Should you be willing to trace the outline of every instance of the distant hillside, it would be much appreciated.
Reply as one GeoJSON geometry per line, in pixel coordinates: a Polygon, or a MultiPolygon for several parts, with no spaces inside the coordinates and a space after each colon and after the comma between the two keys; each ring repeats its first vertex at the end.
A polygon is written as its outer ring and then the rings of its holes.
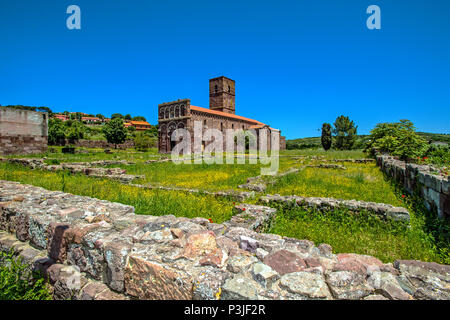
{"type": "MultiPolygon", "coordinates": [[[[321,137],[308,137],[306,138],[302,138],[287,140],[286,145],[287,149],[304,149],[317,148],[321,147],[321,137]]],[[[440,134],[421,132],[416,132],[421,136],[428,141],[435,144],[450,144],[450,134],[440,134]]],[[[362,148],[365,143],[369,137],[368,135],[358,135],[357,138],[356,144],[362,148]]]]}

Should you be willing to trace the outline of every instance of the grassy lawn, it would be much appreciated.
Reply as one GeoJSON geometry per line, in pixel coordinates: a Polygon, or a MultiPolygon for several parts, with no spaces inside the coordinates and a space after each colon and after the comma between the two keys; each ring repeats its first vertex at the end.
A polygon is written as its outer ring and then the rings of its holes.
{"type": "Polygon", "coordinates": [[[361,213],[356,217],[343,210],[336,210],[325,215],[321,213],[308,211],[297,208],[280,208],[273,226],[269,232],[295,238],[312,240],[315,244],[326,243],[332,245],[334,253],[346,253],[350,252],[375,256],[384,262],[392,262],[397,259],[411,259],[450,264],[450,251],[448,235],[450,223],[431,218],[423,208],[419,209],[420,206],[413,206],[405,203],[411,214],[411,227],[406,227],[399,223],[386,222],[366,213],[361,213]]]}
{"type": "Polygon", "coordinates": [[[352,200],[351,199],[385,203],[397,206],[402,206],[401,202],[396,196],[394,192],[394,188],[385,178],[377,166],[373,163],[364,164],[350,163],[343,163],[347,170],[320,168],[303,168],[297,173],[289,174],[278,179],[275,184],[271,185],[267,188],[266,193],[272,194],[289,195],[295,195],[309,197],[327,197],[352,200]]]}

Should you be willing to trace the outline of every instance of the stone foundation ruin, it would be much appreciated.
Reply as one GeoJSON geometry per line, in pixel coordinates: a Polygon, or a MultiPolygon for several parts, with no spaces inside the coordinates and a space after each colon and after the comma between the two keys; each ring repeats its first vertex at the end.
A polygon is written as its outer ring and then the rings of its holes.
{"type": "Polygon", "coordinates": [[[171,215],[165,216],[135,215],[133,207],[125,205],[7,181],[0,181],[0,251],[13,250],[36,270],[42,271],[53,285],[53,298],[59,299],[103,300],[120,299],[190,299],[205,300],[228,299],[353,299],[375,300],[396,299],[450,299],[450,266],[429,262],[399,260],[386,264],[374,257],[349,253],[334,254],[328,244],[316,245],[310,241],[263,233],[277,213],[274,208],[243,204],[235,207],[235,214],[231,220],[218,225],[203,218],[190,219],[171,215]]]}

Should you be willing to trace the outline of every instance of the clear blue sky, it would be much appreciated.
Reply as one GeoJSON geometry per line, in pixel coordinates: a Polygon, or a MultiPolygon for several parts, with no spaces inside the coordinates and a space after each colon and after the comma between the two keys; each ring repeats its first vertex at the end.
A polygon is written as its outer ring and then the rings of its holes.
{"type": "Polygon", "coordinates": [[[420,131],[450,134],[450,1],[364,0],[272,0],[184,1],[162,0],[133,1],[115,0],[79,0],[63,1],[0,0],[0,105],[17,104],[49,107],[55,111],[78,111],[109,115],[116,112],[143,115],[154,125],[157,121],[157,104],[182,98],[190,98],[193,105],[208,107],[208,78],[224,75],[236,80],[236,110],[239,115],[255,118],[281,130],[289,138],[317,136],[323,121],[332,123],[339,114],[347,115],[357,123],[359,133],[366,134],[377,122],[388,122],[406,118],[412,120],[420,131]],[[82,30],[68,30],[66,26],[66,9],[71,3],[81,7],[82,30]],[[376,3],[381,9],[381,30],[367,30],[366,25],[366,7],[376,3]]]}

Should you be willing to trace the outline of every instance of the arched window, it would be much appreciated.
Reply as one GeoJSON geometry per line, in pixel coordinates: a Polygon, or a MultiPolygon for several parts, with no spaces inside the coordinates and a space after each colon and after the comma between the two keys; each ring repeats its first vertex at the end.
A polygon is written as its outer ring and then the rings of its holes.
{"type": "Polygon", "coordinates": [[[170,118],[174,118],[174,108],[173,105],[170,109],[170,118]]]}
{"type": "Polygon", "coordinates": [[[228,86],[228,92],[231,92],[231,88],[232,87],[228,86]]]}
{"type": "Polygon", "coordinates": [[[204,126],[208,125],[207,124],[207,120],[205,118],[204,122],[204,126]]]}
{"type": "Polygon", "coordinates": [[[218,85],[215,85],[215,93],[219,92],[218,91],[218,85]]]}
{"type": "Polygon", "coordinates": [[[169,117],[169,108],[166,108],[165,111],[165,117],[163,118],[168,119],[169,117]]]}
{"type": "Polygon", "coordinates": [[[181,112],[180,110],[181,116],[185,116],[186,114],[185,115],[186,111],[186,108],[183,104],[181,107],[181,112]]]}
{"type": "Polygon", "coordinates": [[[180,110],[178,104],[175,108],[175,117],[179,117],[180,115],[180,110]]]}
{"type": "Polygon", "coordinates": [[[221,122],[220,126],[220,130],[223,131],[223,123],[221,122]]]}

